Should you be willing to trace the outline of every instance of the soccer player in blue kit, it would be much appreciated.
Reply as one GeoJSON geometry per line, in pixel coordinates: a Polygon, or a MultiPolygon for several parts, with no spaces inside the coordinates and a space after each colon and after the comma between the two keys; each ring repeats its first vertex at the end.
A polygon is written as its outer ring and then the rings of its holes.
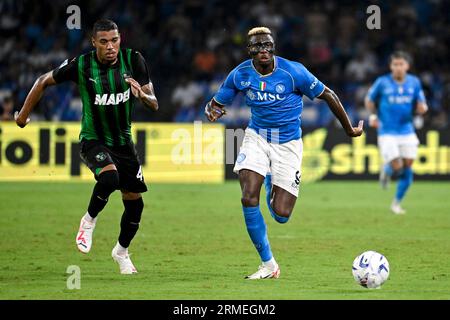
{"type": "Polygon", "coordinates": [[[397,178],[398,182],[396,194],[391,205],[391,210],[396,214],[402,214],[406,212],[400,204],[413,180],[412,164],[417,155],[419,141],[415,133],[413,122],[414,113],[423,115],[428,109],[420,81],[416,76],[408,74],[410,58],[408,54],[402,51],[397,51],[390,56],[390,65],[391,73],[378,77],[373,85],[369,90],[365,102],[366,108],[372,113],[369,119],[369,125],[378,129],[378,144],[384,164],[380,172],[380,184],[386,190],[390,178],[397,178]]]}
{"type": "Polygon", "coordinates": [[[298,195],[301,173],[302,147],[300,117],[303,107],[302,96],[306,94],[311,100],[317,97],[326,101],[331,110],[339,120],[349,137],[359,137],[363,131],[363,121],[360,121],[358,127],[353,127],[337,95],[310,73],[301,63],[290,61],[274,55],[275,45],[270,29],[263,27],[257,27],[248,31],[248,52],[251,57],[232,70],[214,97],[205,107],[205,113],[209,121],[215,121],[226,113],[224,106],[231,103],[239,90],[246,95],[246,103],[251,109],[251,118],[233,171],[238,173],[242,193],[241,202],[248,233],[263,262],[256,272],[245,278],[250,279],[279,278],[280,269],[272,254],[267,234],[267,229],[259,206],[260,188],[265,183],[267,205],[272,216],[278,223],[286,223],[291,215],[298,195]]]}

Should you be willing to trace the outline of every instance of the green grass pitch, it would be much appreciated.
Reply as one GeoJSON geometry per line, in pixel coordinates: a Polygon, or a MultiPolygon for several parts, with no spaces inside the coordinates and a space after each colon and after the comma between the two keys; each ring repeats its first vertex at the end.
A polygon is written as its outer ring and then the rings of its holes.
{"type": "Polygon", "coordinates": [[[130,248],[132,259],[139,271],[137,275],[125,276],[118,274],[118,268],[109,255],[118,235],[122,206],[119,193],[112,195],[109,203],[99,218],[91,252],[85,256],[78,252],[74,242],[80,219],[86,209],[93,183],[0,183],[0,227],[1,231],[0,270],[0,299],[275,299],[450,299],[450,184],[446,182],[415,182],[404,203],[408,214],[396,217],[388,209],[395,188],[382,192],[376,182],[367,182],[322,182],[303,185],[293,216],[288,224],[280,225],[271,219],[263,200],[261,205],[268,228],[273,252],[281,268],[281,277],[277,280],[249,281],[242,278],[257,269],[260,260],[247,235],[241,210],[238,182],[230,182],[220,185],[178,185],[154,184],[144,196],[145,207],[140,229],[130,248]],[[384,254],[390,262],[391,272],[389,279],[380,290],[369,290],[357,285],[352,278],[351,265],[357,255],[366,250],[375,250],[384,254]],[[68,275],[65,271],[69,265],[79,266],[81,271],[81,289],[69,290],[66,286],[68,275]]]}

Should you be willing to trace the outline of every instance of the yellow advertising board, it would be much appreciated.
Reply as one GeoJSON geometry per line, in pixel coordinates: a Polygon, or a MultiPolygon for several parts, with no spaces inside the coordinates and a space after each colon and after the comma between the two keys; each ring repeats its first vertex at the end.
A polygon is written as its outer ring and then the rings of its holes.
{"type": "MultiPolygon", "coordinates": [[[[141,160],[146,182],[161,182],[192,183],[201,182],[218,183],[224,181],[224,127],[220,124],[204,124],[199,122],[189,124],[167,123],[135,123],[132,127],[133,140],[141,160]]],[[[0,123],[0,181],[41,180],[92,180],[92,174],[80,159],[78,138],[80,127],[80,123],[61,123],[39,122],[28,124],[24,130],[11,123],[0,123]]]]}
{"type": "MultiPolygon", "coordinates": [[[[304,135],[303,140],[302,182],[311,182],[331,178],[371,179],[374,175],[378,175],[383,164],[377,143],[367,141],[369,137],[366,131],[361,137],[351,139],[344,134],[342,130],[320,128],[304,135]]],[[[428,130],[420,132],[419,139],[421,143],[418,148],[417,157],[413,165],[414,174],[416,178],[428,177],[434,179],[443,179],[447,180],[450,176],[450,161],[449,130],[428,130]]],[[[376,138],[376,131],[370,130],[371,139],[376,138]]]]}

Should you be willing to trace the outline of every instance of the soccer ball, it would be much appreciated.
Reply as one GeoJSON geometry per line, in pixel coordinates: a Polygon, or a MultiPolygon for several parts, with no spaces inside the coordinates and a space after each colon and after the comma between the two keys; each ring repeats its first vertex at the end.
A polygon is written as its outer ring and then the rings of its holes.
{"type": "Polygon", "coordinates": [[[355,258],[353,262],[352,270],[353,276],[356,282],[362,286],[368,288],[380,288],[383,283],[388,279],[390,270],[389,264],[387,259],[381,254],[377,252],[373,251],[366,251],[355,258]]]}

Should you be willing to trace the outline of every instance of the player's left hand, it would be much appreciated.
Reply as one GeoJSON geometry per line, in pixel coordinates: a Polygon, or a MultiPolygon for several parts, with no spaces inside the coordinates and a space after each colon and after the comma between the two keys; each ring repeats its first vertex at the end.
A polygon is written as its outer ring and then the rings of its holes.
{"type": "Polygon", "coordinates": [[[360,120],[358,124],[358,127],[352,127],[352,131],[346,133],[351,137],[357,137],[362,135],[363,131],[363,127],[364,121],[362,120],[360,120]]]}
{"type": "Polygon", "coordinates": [[[125,80],[129,85],[130,83],[132,93],[136,98],[140,98],[145,95],[145,94],[142,89],[142,88],[137,81],[130,77],[128,78],[125,79],[125,80]]]}

